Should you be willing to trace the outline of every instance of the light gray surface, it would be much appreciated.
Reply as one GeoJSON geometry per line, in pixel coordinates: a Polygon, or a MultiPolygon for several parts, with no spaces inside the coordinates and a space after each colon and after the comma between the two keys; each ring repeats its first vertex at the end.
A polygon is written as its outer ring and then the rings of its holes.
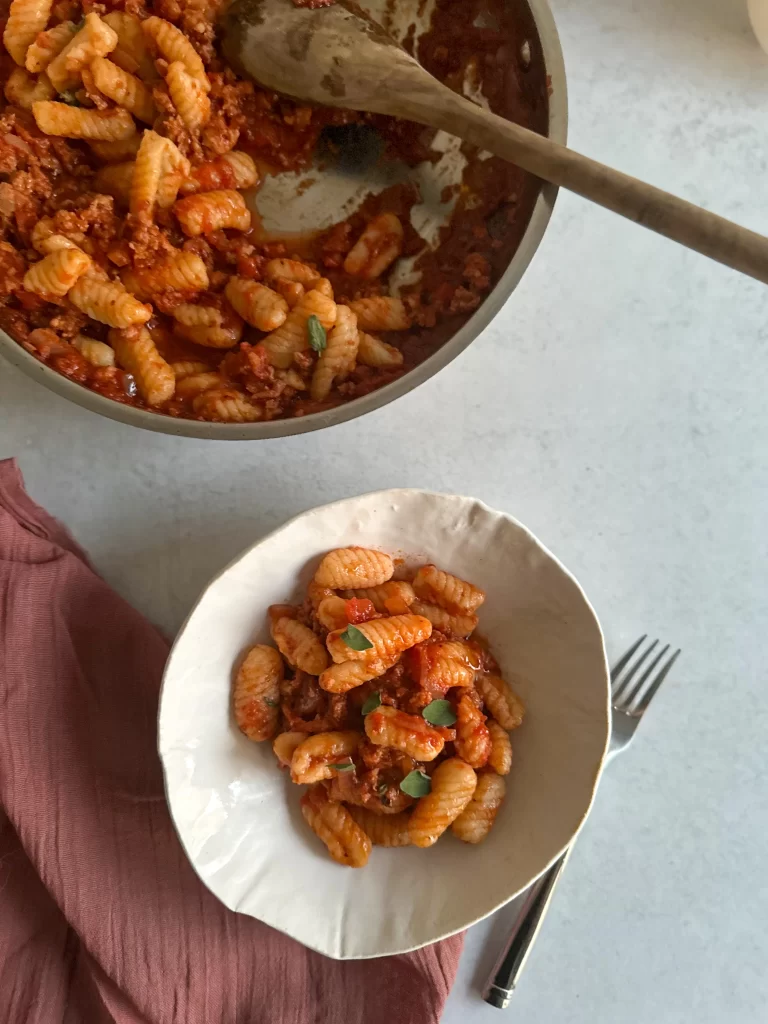
{"type": "MultiPolygon", "coordinates": [[[[304,507],[374,488],[413,485],[472,494],[519,517],[575,571],[602,617],[613,655],[645,629],[680,644],[685,651],[627,756],[612,766],[508,1015],[519,1024],[688,1024],[756,1024],[765,1020],[768,997],[768,888],[763,880],[768,812],[766,781],[768,710],[765,676],[768,366],[765,288],[563,194],[542,248],[506,310],[478,342],[424,387],[367,418],[318,434],[264,443],[211,443],[151,436],[77,410],[0,363],[0,455],[18,454],[32,495],[67,522],[117,589],[170,631],[179,623],[207,578],[244,545],[304,507]]],[[[569,72],[573,146],[768,233],[766,187],[768,61],[751,38],[742,4],[730,0],[554,0],[569,72]]],[[[474,990],[504,932],[501,918],[472,930],[444,1024],[484,1024],[500,1018],[474,990]]]]}

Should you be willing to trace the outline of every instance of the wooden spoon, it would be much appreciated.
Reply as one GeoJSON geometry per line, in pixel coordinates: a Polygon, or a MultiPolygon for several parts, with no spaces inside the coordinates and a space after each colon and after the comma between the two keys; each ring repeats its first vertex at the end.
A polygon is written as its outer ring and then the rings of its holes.
{"type": "Polygon", "coordinates": [[[234,0],[221,20],[223,52],[232,66],[266,87],[301,100],[324,105],[395,116],[443,130],[514,163],[538,177],[576,193],[631,220],[741,272],[768,284],[768,239],[664,191],[593,160],[536,133],[493,114],[450,90],[427,72],[357,6],[349,2],[313,9],[295,6],[292,0],[234,0]]]}

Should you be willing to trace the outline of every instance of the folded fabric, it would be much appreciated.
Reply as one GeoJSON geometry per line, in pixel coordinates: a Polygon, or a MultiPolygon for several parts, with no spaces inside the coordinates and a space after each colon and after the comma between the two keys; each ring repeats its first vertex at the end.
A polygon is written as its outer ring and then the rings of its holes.
{"type": "Polygon", "coordinates": [[[160,678],[169,647],[164,637],[101,580],[67,530],[29,499],[14,461],[0,462],[0,959],[0,1020],[20,1024],[353,1024],[427,1024],[438,1021],[456,972],[462,943],[461,935],[409,954],[376,960],[337,962],[326,959],[258,921],[230,912],[205,889],[187,862],[169,819],[156,745],[156,718],[160,678]]]}

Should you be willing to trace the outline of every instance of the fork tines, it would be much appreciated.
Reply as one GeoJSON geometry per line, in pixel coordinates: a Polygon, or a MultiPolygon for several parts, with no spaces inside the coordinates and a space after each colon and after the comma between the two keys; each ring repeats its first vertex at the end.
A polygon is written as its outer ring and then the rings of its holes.
{"type": "Polygon", "coordinates": [[[657,652],[637,681],[633,683],[634,678],[659,645],[659,640],[654,640],[643,649],[643,645],[648,638],[644,635],[625,653],[611,671],[611,681],[613,704],[614,708],[635,715],[642,715],[674,664],[681,652],[678,648],[664,660],[670,649],[670,644],[666,645],[657,652]]]}

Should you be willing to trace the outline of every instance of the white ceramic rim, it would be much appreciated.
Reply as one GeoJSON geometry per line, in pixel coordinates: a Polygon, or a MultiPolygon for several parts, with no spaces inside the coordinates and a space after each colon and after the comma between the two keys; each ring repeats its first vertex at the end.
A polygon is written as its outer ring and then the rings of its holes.
{"type": "MultiPolygon", "coordinates": [[[[605,746],[596,770],[589,802],[571,838],[527,884],[502,900],[488,911],[452,930],[435,937],[434,943],[460,932],[489,917],[534,885],[578,838],[593,808],[610,745],[611,710],[610,670],[602,627],[598,615],[578,580],[534,533],[509,513],[496,510],[477,498],[415,488],[396,488],[368,492],[314,507],[297,514],[244,549],[207,582],[179,629],[168,656],[161,684],[158,707],[158,754],[162,766],[165,797],[174,830],[191,866],[201,883],[221,902],[228,906],[209,886],[199,873],[177,824],[170,797],[166,767],[163,759],[160,724],[166,680],[176,647],[189,622],[211,586],[252,550],[274,536],[290,528],[299,520],[321,510],[333,509],[364,498],[379,498],[385,502],[390,496],[424,494],[432,494],[440,497],[472,502],[485,511],[505,518],[527,535],[543,554],[549,558],[575,586],[594,622],[600,640],[605,680],[606,711],[608,726],[605,746]]],[[[375,959],[382,955],[397,955],[413,951],[431,943],[422,943],[390,951],[385,954],[370,954],[354,957],[341,957],[337,959],[375,959]]],[[[302,941],[307,948],[326,956],[328,952],[302,941]]],[[[271,920],[267,925],[293,938],[271,920]]],[[[241,912],[228,907],[236,913],[241,912]]]]}
{"type": "MultiPolygon", "coordinates": [[[[251,424],[222,424],[173,417],[119,403],[70,380],[38,360],[5,332],[0,329],[0,353],[28,376],[65,398],[95,413],[129,425],[163,434],[215,440],[259,440],[305,433],[348,421],[377,409],[416,388],[453,360],[481,334],[504,305],[518,284],[538,248],[550,219],[558,190],[556,186],[544,183],[521,243],[497,285],[469,320],[439,349],[407,374],[377,390],[327,411],[304,416],[251,424]]],[[[548,80],[551,84],[549,99],[549,137],[564,145],[567,137],[567,88],[561,45],[548,0],[527,0],[539,34],[548,80]]]]}

